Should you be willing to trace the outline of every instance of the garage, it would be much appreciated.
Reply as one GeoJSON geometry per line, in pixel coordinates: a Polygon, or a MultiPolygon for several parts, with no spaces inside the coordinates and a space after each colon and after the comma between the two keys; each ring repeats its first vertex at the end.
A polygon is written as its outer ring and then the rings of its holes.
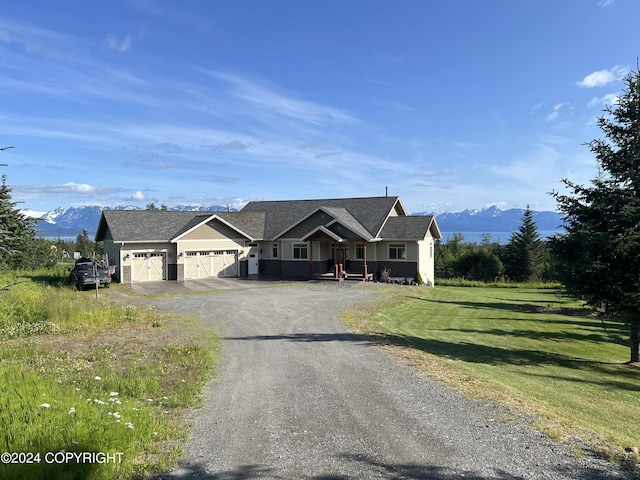
{"type": "Polygon", "coordinates": [[[134,253],[132,263],[132,281],[134,282],[157,281],[166,279],[166,252],[141,252],[139,253],[134,253]]]}
{"type": "Polygon", "coordinates": [[[206,251],[189,251],[185,252],[185,279],[196,279],[214,277],[237,277],[239,272],[238,267],[238,254],[237,250],[208,250],[206,251]]]}

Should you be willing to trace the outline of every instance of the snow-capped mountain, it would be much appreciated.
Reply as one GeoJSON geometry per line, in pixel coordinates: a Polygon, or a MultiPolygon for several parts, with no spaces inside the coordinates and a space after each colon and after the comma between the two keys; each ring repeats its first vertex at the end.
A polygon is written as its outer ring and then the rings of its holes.
{"type": "MultiPolygon", "coordinates": [[[[501,210],[494,206],[487,208],[473,210],[469,209],[459,212],[448,212],[435,214],[438,225],[443,233],[468,232],[510,232],[519,228],[522,224],[524,209],[517,209],[501,210]]],[[[534,212],[533,217],[539,231],[558,231],[563,222],[561,214],[549,211],[534,212]]],[[[413,215],[431,215],[434,213],[420,212],[413,215]]]]}
{"type": "MultiPolygon", "coordinates": [[[[79,207],[71,207],[67,209],[60,207],[52,211],[43,213],[29,210],[24,210],[22,213],[33,218],[41,219],[35,228],[38,236],[50,238],[61,237],[74,237],[86,230],[91,238],[94,236],[96,231],[102,210],[141,210],[141,207],[129,206],[106,207],[97,205],[84,205],[79,207]]],[[[223,206],[200,207],[183,205],[168,208],[170,210],[185,211],[227,211],[229,207],[223,206]]]]}

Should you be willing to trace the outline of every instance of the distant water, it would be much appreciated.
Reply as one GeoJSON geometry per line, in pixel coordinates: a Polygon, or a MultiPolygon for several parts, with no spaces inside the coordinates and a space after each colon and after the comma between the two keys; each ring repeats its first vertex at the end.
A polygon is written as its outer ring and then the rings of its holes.
{"type": "MultiPolygon", "coordinates": [[[[497,242],[501,244],[507,244],[511,238],[512,232],[508,231],[502,231],[500,232],[442,232],[442,242],[445,243],[454,236],[455,233],[461,233],[463,236],[466,242],[476,243],[480,244],[482,242],[484,233],[489,234],[492,242],[497,242]]],[[[538,231],[540,237],[544,240],[561,231],[556,230],[554,231],[538,231]]]]}

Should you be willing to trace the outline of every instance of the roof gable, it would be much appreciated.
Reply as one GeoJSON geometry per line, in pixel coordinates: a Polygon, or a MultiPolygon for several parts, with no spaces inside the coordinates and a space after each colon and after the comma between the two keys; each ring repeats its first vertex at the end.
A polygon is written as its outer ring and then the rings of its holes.
{"type": "Polygon", "coordinates": [[[101,215],[96,236],[96,241],[104,240],[108,229],[114,242],[147,242],[169,241],[187,224],[203,214],[183,211],[147,210],[104,210],[101,215]]]}
{"type": "Polygon", "coordinates": [[[213,214],[203,215],[197,215],[182,228],[171,241],[177,241],[183,238],[197,229],[213,221],[217,221],[229,228],[237,232],[251,241],[262,238],[262,233],[264,229],[264,214],[258,213],[253,213],[241,214],[241,212],[217,212],[213,214]]]}
{"type": "Polygon", "coordinates": [[[401,204],[398,197],[367,197],[363,198],[327,199],[311,200],[269,201],[249,202],[239,213],[256,212],[263,212],[265,216],[265,224],[264,239],[273,239],[282,234],[292,227],[312,214],[322,208],[334,217],[341,216],[343,220],[350,222],[349,228],[357,228],[355,224],[359,224],[361,233],[368,233],[368,238],[375,238],[387,219],[394,209],[404,214],[404,209],[401,204]],[[342,209],[345,213],[340,213],[336,210],[329,209],[342,209]]]}
{"type": "Polygon", "coordinates": [[[394,217],[389,217],[382,230],[380,236],[385,239],[395,239],[418,240],[425,238],[429,232],[435,238],[441,238],[442,236],[438,226],[433,216],[398,216],[394,217]]]}

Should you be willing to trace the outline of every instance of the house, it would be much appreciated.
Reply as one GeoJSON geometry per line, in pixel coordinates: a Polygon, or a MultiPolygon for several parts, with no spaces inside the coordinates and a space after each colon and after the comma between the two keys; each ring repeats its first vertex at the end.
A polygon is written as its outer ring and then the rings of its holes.
{"type": "Polygon", "coordinates": [[[340,277],[345,275],[371,278],[386,270],[394,278],[413,278],[418,270],[424,282],[434,283],[434,240],[442,236],[433,216],[408,216],[399,197],[381,197],[279,201],[251,201],[239,212],[203,212],[128,210],[106,210],[102,212],[95,239],[104,242],[104,248],[120,282],[127,283],[161,280],[179,281],[212,277],[235,277],[251,275],[265,275],[287,277],[311,277],[324,274],[340,277]]]}

